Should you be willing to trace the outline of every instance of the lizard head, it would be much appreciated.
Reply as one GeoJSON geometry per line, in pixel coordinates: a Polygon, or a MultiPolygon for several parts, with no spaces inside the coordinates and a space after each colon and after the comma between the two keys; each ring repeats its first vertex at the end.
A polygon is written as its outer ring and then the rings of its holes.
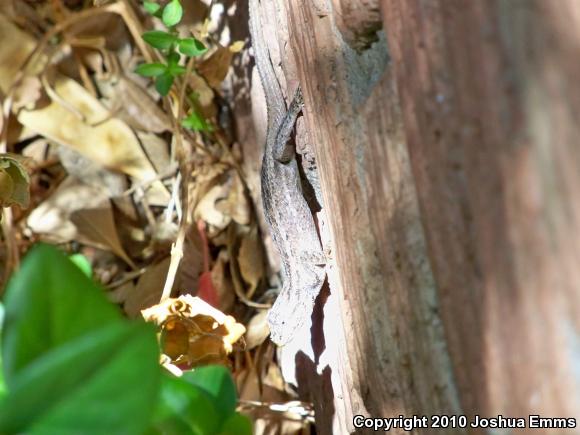
{"type": "Polygon", "coordinates": [[[313,311],[316,296],[321,286],[317,282],[315,291],[301,287],[298,291],[290,292],[291,288],[285,284],[268,315],[268,323],[270,328],[271,340],[279,346],[283,346],[300,335],[309,333],[307,329],[310,325],[309,319],[313,311]]]}

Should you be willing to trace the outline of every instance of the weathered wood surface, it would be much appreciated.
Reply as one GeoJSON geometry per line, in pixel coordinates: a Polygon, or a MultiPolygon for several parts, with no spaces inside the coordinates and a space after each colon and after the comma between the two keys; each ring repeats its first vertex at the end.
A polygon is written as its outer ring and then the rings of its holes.
{"type": "Polygon", "coordinates": [[[580,417],[580,174],[580,89],[576,78],[580,77],[580,64],[574,60],[580,53],[580,3],[574,0],[501,1],[487,2],[383,0],[383,13],[404,115],[405,132],[429,248],[430,263],[435,277],[445,331],[463,410],[469,414],[525,416],[536,413],[547,415],[580,417]]]}
{"type": "Polygon", "coordinates": [[[381,0],[384,31],[369,49],[354,51],[356,32],[340,35],[350,21],[336,15],[347,1],[276,0],[266,3],[272,22],[265,27],[275,36],[267,39],[283,68],[280,78],[292,87],[301,82],[306,104],[303,126],[299,126],[298,138],[307,136],[318,165],[324,199],[323,223],[334,260],[330,272],[330,296],[319,312],[324,334],[314,329],[314,356],[297,355],[301,387],[315,400],[319,433],[345,433],[352,430],[352,415],[361,414],[378,417],[442,414],[526,416],[531,413],[580,418],[580,122],[580,90],[576,82],[580,74],[580,4],[575,0],[525,0],[474,2],[449,0],[381,0]]]}

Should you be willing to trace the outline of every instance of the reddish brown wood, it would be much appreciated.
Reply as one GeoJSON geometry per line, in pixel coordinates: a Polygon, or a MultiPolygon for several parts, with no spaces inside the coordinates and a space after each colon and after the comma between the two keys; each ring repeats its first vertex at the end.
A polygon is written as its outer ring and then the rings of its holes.
{"type": "Polygon", "coordinates": [[[532,412],[553,416],[580,416],[579,332],[580,328],[580,151],[578,144],[580,103],[577,81],[580,65],[575,59],[580,53],[580,3],[573,1],[471,2],[436,0],[428,1],[384,0],[383,7],[387,32],[403,108],[407,139],[429,247],[429,256],[436,279],[444,324],[464,411],[471,414],[526,416],[532,412]]]}

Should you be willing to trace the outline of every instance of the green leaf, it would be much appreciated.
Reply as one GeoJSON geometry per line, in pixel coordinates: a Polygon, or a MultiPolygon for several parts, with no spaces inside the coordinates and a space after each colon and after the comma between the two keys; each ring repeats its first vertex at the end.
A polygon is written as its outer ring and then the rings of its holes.
{"type": "Polygon", "coordinates": [[[79,268],[88,278],[92,278],[92,268],[91,264],[87,258],[84,255],[80,254],[75,254],[70,256],[69,255],[69,260],[79,268]]]}
{"type": "Polygon", "coordinates": [[[161,370],[157,361],[158,351],[154,327],[143,322],[124,322],[107,325],[51,351],[19,373],[12,383],[8,394],[0,403],[0,434],[23,433],[38,435],[71,434],[96,435],[113,433],[133,435],[141,434],[150,423],[158,396],[161,370]]]}
{"type": "Polygon", "coordinates": [[[227,368],[219,365],[200,367],[193,371],[184,373],[182,379],[204,391],[214,402],[222,420],[225,421],[230,415],[234,413],[237,400],[235,386],[230,373],[227,368]]]}
{"type": "Polygon", "coordinates": [[[156,78],[155,83],[156,90],[163,96],[167,96],[174,80],[174,77],[170,74],[166,72],[156,78]]]}
{"type": "Polygon", "coordinates": [[[234,413],[222,426],[220,433],[220,435],[252,435],[252,424],[248,417],[238,413],[234,413]]]}
{"type": "Polygon", "coordinates": [[[140,64],[135,70],[136,73],[142,76],[147,77],[154,77],[158,76],[162,74],[167,70],[167,66],[161,63],[152,63],[148,64],[140,64]]]}
{"type": "Polygon", "coordinates": [[[221,426],[220,415],[213,400],[205,392],[182,379],[169,374],[164,374],[162,381],[160,400],[154,419],[156,428],[161,429],[163,433],[196,434],[216,434],[221,426]]]}
{"type": "Polygon", "coordinates": [[[144,1],[143,4],[145,10],[150,14],[155,16],[160,10],[161,9],[161,5],[151,1],[144,1]]]}
{"type": "Polygon", "coordinates": [[[5,380],[10,390],[18,373],[25,369],[50,350],[70,342],[101,327],[121,322],[122,318],[119,310],[104,297],[102,290],[61,252],[52,246],[40,244],[32,248],[25,258],[19,271],[14,274],[7,287],[4,301],[5,307],[5,319],[2,335],[2,350],[5,380]]]}
{"type": "Polygon", "coordinates": [[[154,30],[156,31],[149,31],[142,34],[142,38],[150,45],[155,48],[162,50],[169,49],[173,43],[177,41],[177,37],[174,35],[164,31],[154,30]]]}
{"type": "Polygon", "coordinates": [[[167,60],[168,66],[173,66],[178,65],[181,58],[181,57],[178,52],[172,51],[167,56],[167,60]]]}
{"type": "Polygon", "coordinates": [[[186,68],[182,66],[178,65],[169,66],[169,67],[167,72],[171,75],[175,77],[175,76],[183,74],[186,72],[186,68]]]}
{"type": "Polygon", "coordinates": [[[178,49],[182,54],[193,57],[195,56],[199,56],[203,54],[208,50],[203,43],[195,38],[186,38],[178,40],[178,49]]]}
{"type": "Polygon", "coordinates": [[[178,75],[182,74],[186,71],[185,67],[179,65],[179,60],[180,62],[181,56],[176,52],[172,52],[168,54],[167,59],[168,62],[167,71],[168,74],[174,77],[178,75]]]}
{"type": "Polygon", "coordinates": [[[183,9],[179,1],[180,0],[171,0],[165,7],[163,11],[162,18],[163,23],[168,27],[174,26],[180,22],[182,18],[183,14],[183,9]]]}
{"type": "Polygon", "coordinates": [[[212,126],[202,117],[193,110],[187,117],[183,119],[181,123],[183,127],[194,130],[199,131],[205,131],[209,132],[213,130],[212,126]]]}

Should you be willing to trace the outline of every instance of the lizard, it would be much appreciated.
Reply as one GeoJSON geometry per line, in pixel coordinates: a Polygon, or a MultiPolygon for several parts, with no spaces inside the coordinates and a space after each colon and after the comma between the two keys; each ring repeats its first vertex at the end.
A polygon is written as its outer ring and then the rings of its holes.
{"type": "Polygon", "coordinates": [[[272,341],[280,346],[289,343],[311,315],[314,307],[315,300],[324,282],[326,276],[325,265],[326,261],[312,213],[303,194],[295,147],[290,139],[296,120],[304,105],[301,87],[297,88],[288,110],[262,33],[262,24],[259,12],[260,0],[249,0],[250,33],[255,61],[266,99],[267,115],[267,130],[261,172],[261,190],[265,219],[270,229],[273,241],[281,260],[282,288],[267,317],[272,341]]]}

